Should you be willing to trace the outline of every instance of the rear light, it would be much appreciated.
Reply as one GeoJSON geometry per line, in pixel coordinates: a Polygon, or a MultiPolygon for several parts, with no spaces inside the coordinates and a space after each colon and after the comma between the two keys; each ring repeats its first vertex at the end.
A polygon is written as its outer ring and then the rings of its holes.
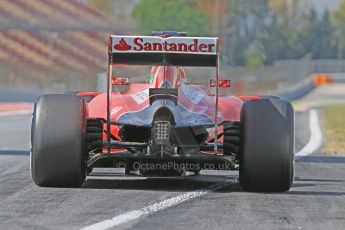
{"type": "Polygon", "coordinates": [[[155,122],[154,129],[154,137],[156,144],[160,145],[164,145],[169,144],[170,136],[170,122],[164,121],[157,121],[159,122],[155,122]]]}
{"type": "MultiPolygon", "coordinates": [[[[231,87],[231,81],[229,80],[218,80],[218,87],[223,88],[227,88],[231,87]]],[[[215,86],[216,88],[216,81],[215,79],[211,79],[210,82],[210,87],[214,88],[215,86]]]]}
{"type": "Polygon", "coordinates": [[[129,80],[130,79],[126,78],[112,77],[112,85],[129,85],[129,80]]]}

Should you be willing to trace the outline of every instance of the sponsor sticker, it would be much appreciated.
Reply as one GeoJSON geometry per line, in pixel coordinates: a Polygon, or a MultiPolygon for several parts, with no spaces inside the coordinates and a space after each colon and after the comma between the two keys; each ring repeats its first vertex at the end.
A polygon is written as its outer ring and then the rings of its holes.
{"type": "Polygon", "coordinates": [[[161,53],[165,52],[178,53],[205,54],[210,54],[215,55],[217,48],[217,38],[207,37],[175,37],[163,38],[155,36],[115,36],[111,36],[112,40],[112,52],[116,53],[133,52],[148,52],[161,53]]]}
{"type": "Polygon", "coordinates": [[[116,106],[118,107],[114,107],[111,111],[111,116],[113,116],[117,114],[123,107],[121,106],[116,106]]]}
{"type": "Polygon", "coordinates": [[[140,104],[144,102],[144,101],[148,99],[149,95],[149,91],[150,90],[146,89],[144,90],[143,90],[131,95],[131,97],[135,100],[137,104],[140,104]]]}

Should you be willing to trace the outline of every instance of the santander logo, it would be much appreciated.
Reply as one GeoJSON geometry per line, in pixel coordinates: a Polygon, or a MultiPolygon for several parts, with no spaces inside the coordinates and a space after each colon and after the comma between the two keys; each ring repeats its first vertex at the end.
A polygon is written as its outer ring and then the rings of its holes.
{"type": "Polygon", "coordinates": [[[127,44],[125,40],[123,39],[125,38],[121,38],[118,44],[115,44],[114,47],[116,50],[125,51],[131,49],[131,46],[127,44]]]}
{"type": "Polygon", "coordinates": [[[113,36],[113,50],[116,52],[160,52],[183,53],[197,53],[216,54],[217,50],[217,40],[214,38],[180,37],[172,37],[164,39],[159,37],[149,36],[138,37],[134,36],[113,36]]]}

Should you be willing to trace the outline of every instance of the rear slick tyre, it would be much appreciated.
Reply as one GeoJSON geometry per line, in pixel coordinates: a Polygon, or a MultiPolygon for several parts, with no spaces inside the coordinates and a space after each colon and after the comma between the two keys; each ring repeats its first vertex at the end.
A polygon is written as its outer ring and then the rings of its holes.
{"type": "Polygon", "coordinates": [[[87,113],[85,101],[82,98],[70,95],[56,95],[52,94],[39,97],[34,107],[31,134],[31,172],[34,183],[40,186],[47,187],[78,187],[84,182],[86,174],[85,151],[86,113],[87,113]]]}
{"type": "Polygon", "coordinates": [[[245,191],[268,192],[281,192],[288,191],[291,187],[293,181],[294,171],[294,110],[289,102],[275,98],[262,98],[264,99],[246,101],[243,105],[241,115],[241,136],[240,159],[240,184],[245,191]]]}

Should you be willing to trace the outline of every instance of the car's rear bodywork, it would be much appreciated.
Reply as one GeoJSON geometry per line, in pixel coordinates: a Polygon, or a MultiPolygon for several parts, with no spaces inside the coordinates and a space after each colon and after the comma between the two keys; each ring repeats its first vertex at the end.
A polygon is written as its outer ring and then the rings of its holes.
{"type": "Polygon", "coordinates": [[[96,150],[91,156],[89,166],[107,166],[116,165],[120,160],[126,163],[140,160],[151,161],[194,162],[227,162],[229,167],[235,167],[235,153],[224,153],[222,136],[223,128],[222,123],[230,121],[239,121],[242,104],[242,100],[236,97],[228,96],[218,96],[218,84],[216,84],[212,93],[206,85],[185,84],[182,78],[187,78],[183,72],[183,66],[205,66],[214,68],[214,80],[218,82],[219,38],[178,37],[172,36],[111,36],[109,43],[108,92],[96,96],[92,101],[88,103],[89,117],[104,120],[104,129],[109,131],[103,133],[102,145],[94,146],[96,150]],[[112,69],[118,66],[131,64],[152,65],[151,73],[152,77],[149,82],[130,84],[126,92],[112,92],[112,82],[114,78],[112,69]],[[157,140],[160,131],[158,126],[167,127],[167,140],[157,140]]]}

